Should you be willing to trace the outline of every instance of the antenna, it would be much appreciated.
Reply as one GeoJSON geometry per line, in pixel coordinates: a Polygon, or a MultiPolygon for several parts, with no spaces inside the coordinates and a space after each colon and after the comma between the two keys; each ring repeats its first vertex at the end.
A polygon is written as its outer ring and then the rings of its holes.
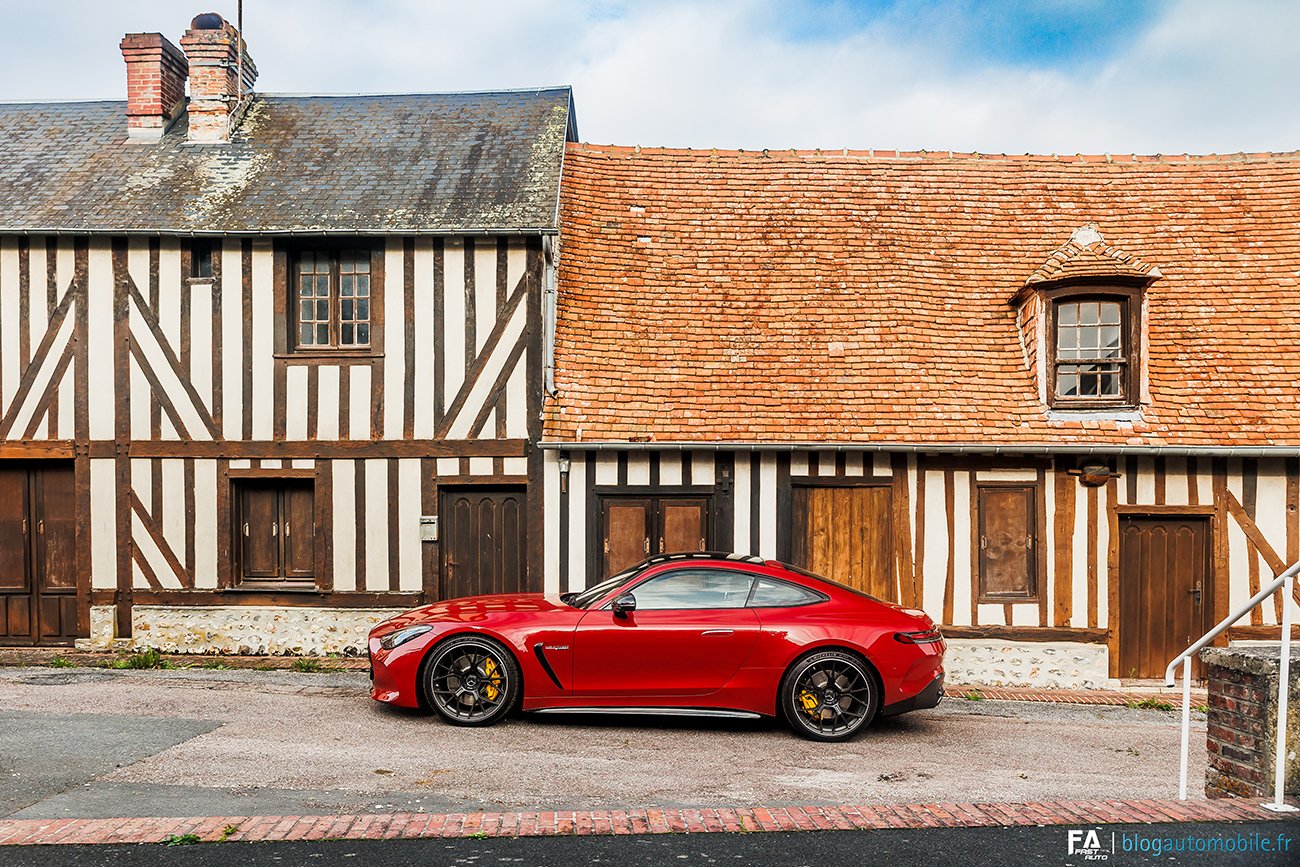
{"type": "Polygon", "coordinates": [[[245,42],[243,32],[244,25],[243,20],[243,0],[238,0],[237,9],[237,26],[239,42],[238,44],[237,67],[237,103],[242,102],[243,94],[243,66],[244,46],[245,42]]]}

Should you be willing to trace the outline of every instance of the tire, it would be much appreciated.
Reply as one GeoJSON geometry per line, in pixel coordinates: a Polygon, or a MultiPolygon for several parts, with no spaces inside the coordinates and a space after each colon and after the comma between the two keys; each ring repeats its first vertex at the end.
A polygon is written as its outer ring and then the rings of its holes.
{"type": "Polygon", "coordinates": [[[797,660],[786,672],[781,681],[778,701],[787,721],[796,734],[811,740],[823,742],[845,741],[856,736],[870,725],[880,707],[880,690],[872,668],[856,655],[838,650],[828,650],[812,653],[797,660]]]}
{"type": "Polygon", "coordinates": [[[519,668],[512,654],[500,643],[491,638],[475,635],[463,635],[447,639],[432,648],[422,674],[422,688],[428,704],[444,721],[452,725],[478,727],[493,725],[506,717],[518,700],[521,684],[519,668]]]}

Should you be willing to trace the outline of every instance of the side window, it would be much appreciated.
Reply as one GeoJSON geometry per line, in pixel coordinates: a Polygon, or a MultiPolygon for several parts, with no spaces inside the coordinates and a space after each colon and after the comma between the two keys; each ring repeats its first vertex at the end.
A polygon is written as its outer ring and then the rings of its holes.
{"type": "Polygon", "coordinates": [[[374,345],[372,314],[380,303],[372,285],[372,259],[378,260],[378,254],[368,249],[301,249],[292,257],[288,308],[290,315],[289,329],[293,348],[299,351],[316,350],[353,351],[370,349],[374,345]]]}
{"type": "Polygon", "coordinates": [[[792,607],[806,605],[824,600],[821,596],[805,588],[782,581],[765,577],[758,577],[748,607],[792,607]]]}
{"type": "Polygon", "coordinates": [[[655,576],[634,588],[632,592],[636,599],[638,610],[687,610],[745,608],[755,576],[743,572],[721,569],[681,569],[655,576]]]}

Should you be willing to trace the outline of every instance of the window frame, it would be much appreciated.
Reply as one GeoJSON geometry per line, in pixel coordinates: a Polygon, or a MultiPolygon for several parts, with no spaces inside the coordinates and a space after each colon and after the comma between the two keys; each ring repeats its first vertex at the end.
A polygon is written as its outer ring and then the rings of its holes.
{"type": "Polygon", "coordinates": [[[1141,287],[1108,281],[1104,282],[1078,282],[1045,291],[1047,332],[1046,337],[1047,404],[1053,409],[1074,410],[1095,410],[1136,409],[1140,402],[1140,374],[1142,357],[1141,334],[1141,287]],[[1098,397],[1064,396],[1057,394],[1060,365],[1077,365],[1079,360],[1059,358],[1058,348],[1060,311],[1063,304],[1089,301],[1119,302],[1120,306],[1121,357],[1120,392],[1119,397],[1098,397]]]}
{"type": "Polygon", "coordinates": [[[334,239],[299,243],[277,252],[278,269],[281,273],[279,296],[283,299],[283,343],[276,349],[280,353],[299,358],[336,358],[375,357],[383,355],[383,275],[384,251],[382,246],[364,238],[334,239]],[[301,343],[299,294],[300,280],[299,266],[303,255],[309,253],[327,256],[329,263],[329,330],[330,341],[329,345],[309,345],[301,343]],[[369,257],[369,342],[364,345],[341,345],[341,262],[343,254],[352,252],[369,257]]]}

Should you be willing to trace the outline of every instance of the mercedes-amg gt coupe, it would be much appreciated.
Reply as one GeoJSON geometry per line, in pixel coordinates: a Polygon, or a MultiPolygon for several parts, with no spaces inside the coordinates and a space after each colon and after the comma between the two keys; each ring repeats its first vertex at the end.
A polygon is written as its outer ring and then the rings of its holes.
{"type": "Polygon", "coordinates": [[[937,706],[943,695],[943,636],[925,612],[884,602],[852,588],[783,563],[740,555],[696,553],[657,556],[578,593],[488,595],[448,600],[408,611],[374,627],[368,640],[373,699],[401,707],[431,708],[450,724],[483,727],[500,721],[516,707],[526,712],[625,713],[746,717],[784,717],[796,733],[818,741],[841,741],[860,733],[874,718],[937,706]]]}

